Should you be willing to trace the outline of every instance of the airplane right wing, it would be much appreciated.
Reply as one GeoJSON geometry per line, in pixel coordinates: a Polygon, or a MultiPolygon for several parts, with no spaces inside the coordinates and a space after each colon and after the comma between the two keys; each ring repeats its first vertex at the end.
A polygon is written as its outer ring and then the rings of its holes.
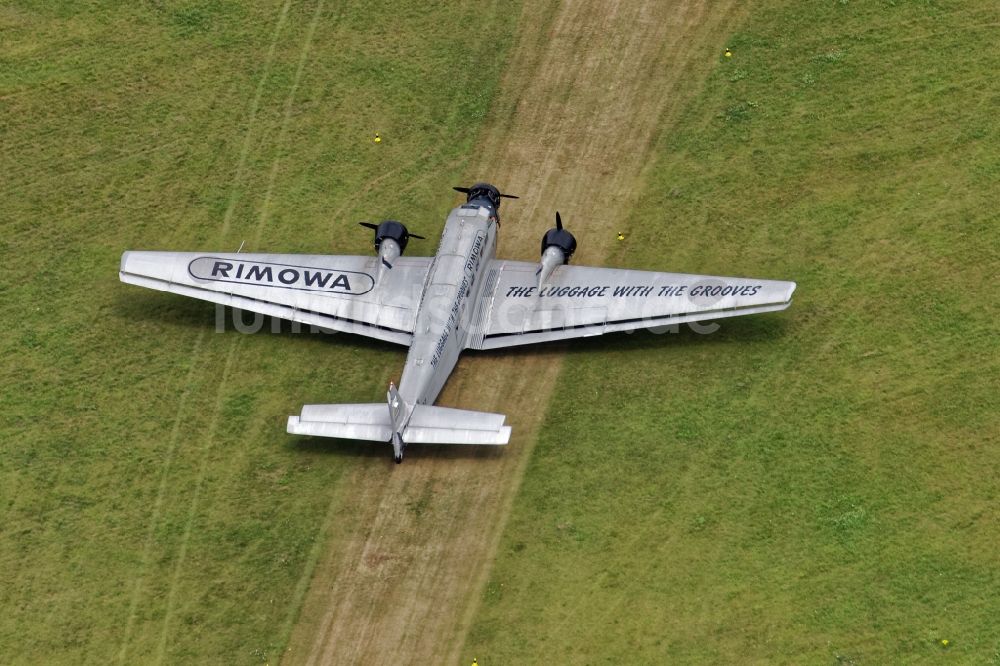
{"type": "Polygon", "coordinates": [[[781,310],[789,306],[796,286],[794,282],[564,265],[556,268],[540,292],[537,286],[539,263],[494,260],[486,273],[486,282],[474,316],[467,348],[490,349],[580,337],[781,310]]]}

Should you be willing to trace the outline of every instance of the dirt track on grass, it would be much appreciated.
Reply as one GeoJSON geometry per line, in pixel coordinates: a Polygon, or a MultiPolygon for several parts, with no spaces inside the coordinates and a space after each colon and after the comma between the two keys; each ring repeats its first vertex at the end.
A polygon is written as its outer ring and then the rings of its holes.
{"type": "MultiPolygon", "coordinates": [[[[326,527],[328,549],[320,558],[283,662],[291,664],[411,663],[442,664],[472,657],[461,653],[465,635],[477,610],[504,526],[559,373],[561,352],[551,347],[464,356],[445,389],[438,404],[507,414],[514,433],[510,445],[501,451],[438,447],[412,451],[403,465],[371,463],[346,482],[332,501],[326,527]]],[[[500,256],[535,260],[540,236],[552,223],[556,206],[581,244],[573,263],[600,264],[611,251],[616,230],[628,230],[627,208],[639,189],[654,139],[669,128],[674,115],[699,87],[742,13],[734,0],[627,3],[586,0],[558,4],[526,3],[491,125],[487,128],[467,181],[485,179],[522,198],[503,205],[500,256]]]]}

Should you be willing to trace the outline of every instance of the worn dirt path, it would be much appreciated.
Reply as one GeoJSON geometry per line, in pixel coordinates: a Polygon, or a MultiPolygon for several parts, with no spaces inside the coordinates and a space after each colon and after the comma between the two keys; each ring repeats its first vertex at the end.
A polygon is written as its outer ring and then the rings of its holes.
{"type": "MultiPolygon", "coordinates": [[[[499,540],[560,369],[560,347],[465,355],[438,404],[505,413],[513,427],[513,440],[503,451],[439,447],[412,451],[402,466],[374,459],[337,491],[325,526],[328,549],[319,560],[283,662],[290,664],[457,663],[489,573],[499,540]]],[[[611,250],[616,230],[628,228],[628,205],[638,191],[655,137],[668,129],[675,113],[697,90],[742,13],[735,0],[626,3],[584,0],[555,4],[526,2],[497,105],[467,180],[487,179],[522,199],[503,204],[500,256],[522,259],[537,259],[539,238],[552,223],[556,205],[581,244],[574,263],[601,263],[611,250]]]]}

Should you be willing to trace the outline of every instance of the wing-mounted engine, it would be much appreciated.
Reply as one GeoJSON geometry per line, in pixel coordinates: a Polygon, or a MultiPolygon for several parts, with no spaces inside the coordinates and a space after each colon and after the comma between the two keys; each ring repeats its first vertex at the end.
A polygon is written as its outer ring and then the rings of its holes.
{"type": "Polygon", "coordinates": [[[556,211],[556,227],[548,230],[542,238],[541,247],[541,260],[538,285],[539,291],[553,271],[560,265],[568,264],[577,247],[577,243],[575,237],[563,227],[560,214],[556,211]]]}
{"type": "Polygon", "coordinates": [[[409,233],[405,225],[400,222],[392,220],[387,220],[377,224],[369,222],[359,222],[361,226],[374,230],[374,247],[376,254],[380,259],[378,282],[385,270],[391,270],[395,260],[404,253],[410,238],[424,239],[423,236],[409,233]]]}

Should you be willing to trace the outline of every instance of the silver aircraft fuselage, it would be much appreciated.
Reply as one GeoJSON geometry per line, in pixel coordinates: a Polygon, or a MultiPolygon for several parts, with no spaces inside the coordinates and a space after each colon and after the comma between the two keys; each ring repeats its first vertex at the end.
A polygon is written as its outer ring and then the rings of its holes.
{"type": "Polygon", "coordinates": [[[418,308],[415,328],[398,389],[404,408],[394,424],[394,432],[401,432],[415,405],[433,404],[455,366],[466,343],[484,282],[484,273],[496,251],[498,220],[494,210],[488,205],[464,204],[450,211],[418,308]]]}
{"type": "MultiPolygon", "coordinates": [[[[485,269],[496,254],[498,218],[495,205],[483,199],[478,199],[452,209],[445,224],[440,243],[421,293],[413,335],[398,389],[390,384],[388,396],[389,414],[392,424],[392,447],[396,462],[402,461],[405,445],[402,435],[417,405],[432,405],[444,386],[466,344],[479,296],[483,288],[485,269]]],[[[392,241],[383,241],[383,247],[389,242],[389,255],[397,255],[397,249],[392,241]]]]}

